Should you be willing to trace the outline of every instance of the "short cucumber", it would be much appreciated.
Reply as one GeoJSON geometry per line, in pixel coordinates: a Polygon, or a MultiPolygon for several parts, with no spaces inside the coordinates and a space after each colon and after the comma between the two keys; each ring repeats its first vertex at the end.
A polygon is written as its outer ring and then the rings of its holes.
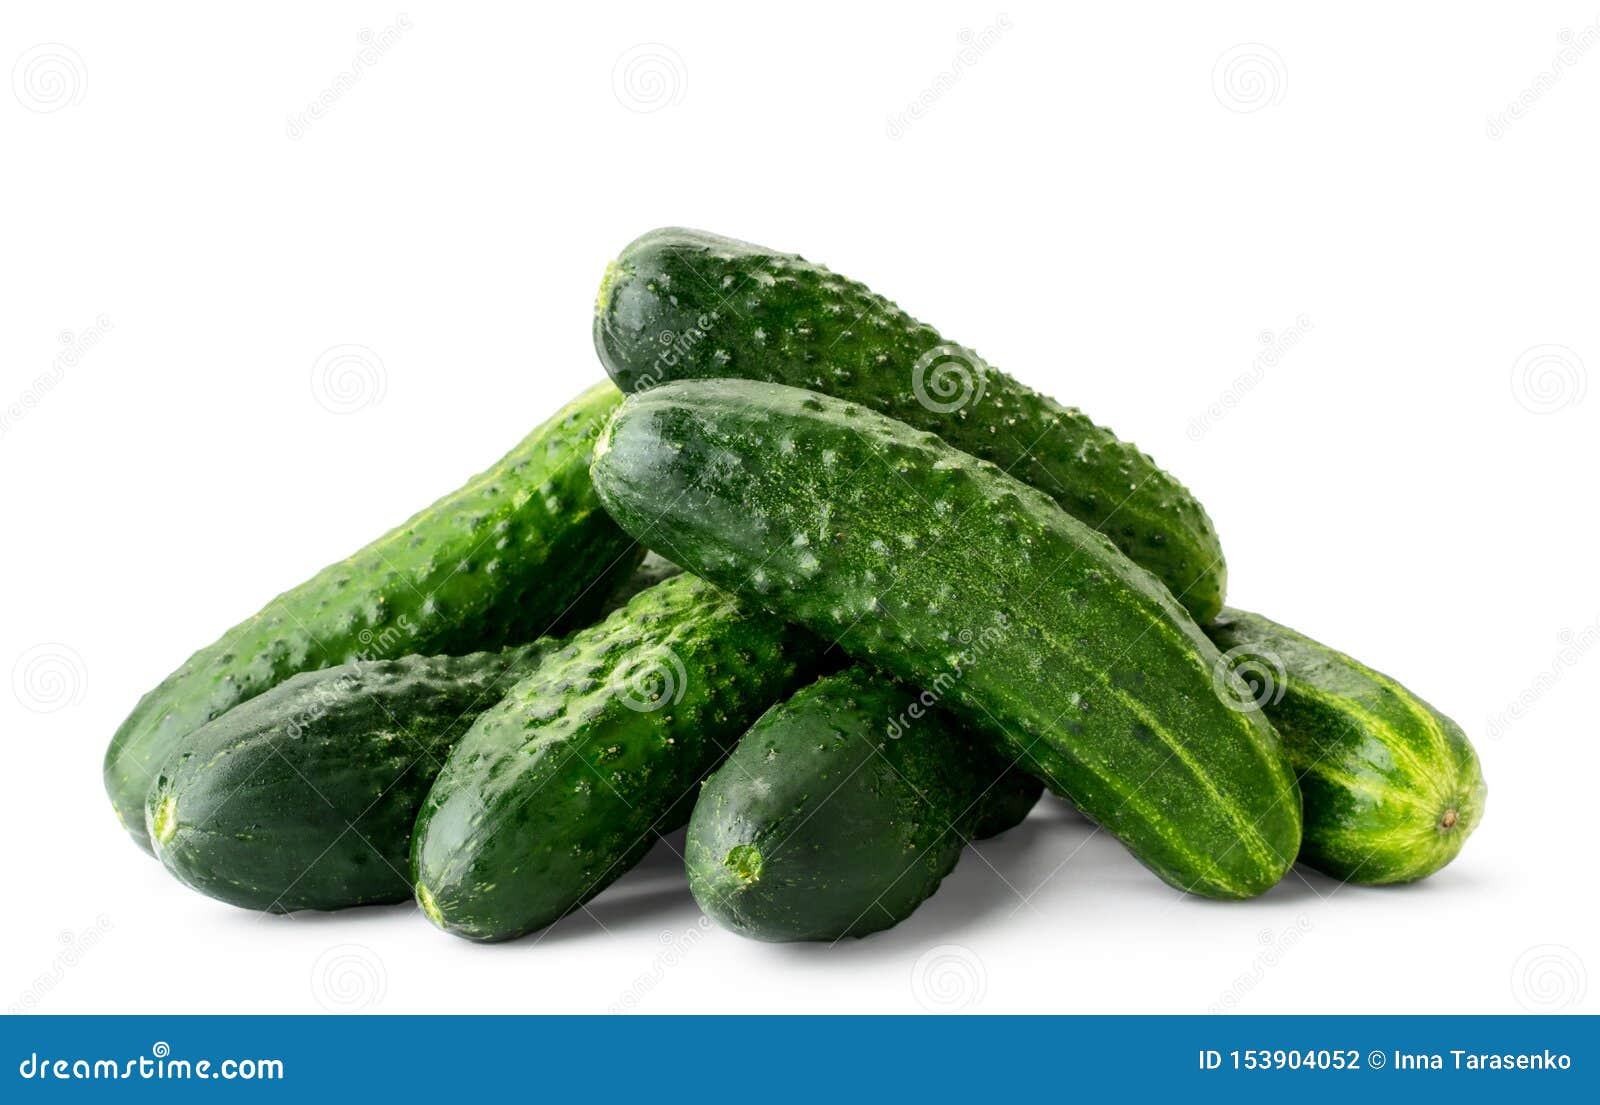
{"type": "Polygon", "coordinates": [[[1174,886],[1215,897],[1240,898],[1263,892],[1285,874],[1299,847],[1301,799],[1286,757],[1271,726],[1258,714],[1229,709],[1212,685],[1219,653],[1161,584],[1044,495],[939,439],[849,402],[789,387],[741,380],[671,383],[631,396],[614,414],[595,449],[594,480],[602,501],[625,529],[682,565],[839,644],[846,653],[933,692],[969,724],[1006,742],[1011,754],[1120,838],[1144,862],[1174,886]]]}
{"type": "Polygon", "coordinates": [[[815,674],[822,643],[685,574],[651,587],[597,626],[578,632],[479,719],[455,747],[425,801],[414,832],[412,862],[417,898],[425,913],[446,931],[478,940],[505,940],[539,929],[578,907],[630,868],[659,837],[687,821],[696,787],[761,711],[815,674]]]}
{"type": "MultiPolygon", "coordinates": [[[[410,899],[409,856],[412,828],[423,799],[455,741],[560,642],[550,638],[494,653],[359,661],[297,675],[229,711],[186,737],[147,795],[146,825],[162,863],[180,880],[203,893],[241,907],[283,912],[301,909],[329,910],[410,899]]],[[[680,571],[652,553],[606,600],[607,611],[621,607],[636,593],[680,571]]]]}
{"type": "Polygon", "coordinates": [[[1335,650],[1258,615],[1228,608],[1207,630],[1233,666],[1244,707],[1260,706],[1280,733],[1297,772],[1304,797],[1304,840],[1300,860],[1340,880],[1368,884],[1407,882],[1432,874],[1453,860],[1482,817],[1487,791],[1475,751],[1460,727],[1396,681],[1335,650]]]}
{"type": "Polygon", "coordinates": [[[608,518],[595,499],[586,470],[594,435],[621,395],[607,382],[587,391],[534,431],[492,467],[358,552],[281,595],[194,655],[141,700],[111,740],[104,762],[104,781],[114,809],[137,844],[151,851],[144,823],[144,801],[154,776],[186,735],[231,708],[299,673],[357,660],[432,653],[461,653],[525,641],[589,619],[612,583],[625,577],[643,553],[608,518]]]}
{"type": "Polygon", "coordinates": [[[668,228],[646,234],[629,245],[608,269],[599,294],[594,332],[597,351],[615,381],[628,393],[673,380],[739,377],[799,386],[845,398],[940,436],[960,450],[991,461],[1052,497],[1068,512],[1105,534],[1129,557],[1154,573],[1199,621],[1209,620],[1221,609],[1227,572],[1213,524],[1194,495],[1147,456],[1074,408],[1063,406],[992,367],[866,287],[794,255],[695,230],[668,228]]]}
{"type": "Polygon", "coordinates": [[[495,653],[358,662],[296,675],[192,732],[151,788],[146,807],[147,827],[161,861],[174,876],[201,893],[244,908],[282,912],[304,909],[328,910],[409,899],[408,855],[413,823],[428,789],[452,746],[480,713],[492,706],[557,643],[544,641],[495,653]]]}
{"type": "Polygon", "coordinates": [[[691,889],[703,910],[722,925],[743,935],[770,941],[827,940],[864,936],[900,923],[936,891],[970,839],[1002,832],[1024,818],[1042,790],[1038,780],[1016,769],[953,719],[935,710],[903,728],[895,721],[920,704],[920,694],[859,664],[809,685],[763,714],[702,788],[690,823],[685,855],[691,889]]]}

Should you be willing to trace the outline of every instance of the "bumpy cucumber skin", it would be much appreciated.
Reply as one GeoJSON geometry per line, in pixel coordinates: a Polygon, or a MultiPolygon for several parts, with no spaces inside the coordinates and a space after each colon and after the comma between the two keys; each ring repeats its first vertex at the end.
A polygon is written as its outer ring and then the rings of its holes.
{"type": "Polygon", "coordinates": [[[1345,655],[1259,615],[1229,608],[1206,630],[1219,647],[1266,682],[1258,685],[1263,709],[1280,734],[1300,780],[1304,801],[1303,863],[1341,880],[1365,884],[1399,883],[1424,878],[1452,861],[1483,816],[1487,791],[1475,750],[1459,726],[1399,683],[1345,655]]]}
{"type": "Polygon", "coordinates": [[[326,910],[405,900],[413,894],[408,872],[411,831],[421,803],[456,739],[557,644],[545,641],[493,653],[359,662],[296,675],[191,733],[149,792],[145,814],[147,830],[165,867],[176,877],[201,893],[244,908],[280,912],[326,910]]]}
{"type": "Polygon", "coordinates": [[[625,578],[643,554],[600,509],[586,471],[590,449],[603,419],[621,398],[614,386],[603,382],[588,390],[525,438],[496,464],[363,549],[275,599],[190,658],[140,701],[113,737],[104,760],[104,781],[117,816],[137,844],[151,852],[143,814],[146,794],[158,771],[185,736],[226,711],[294,675],[356,660],[408,654],[457,654],[519,642],[589,620],[615,582],[625,578]]]}
{"type": "Polygon", "coordinates": [[[680,564],[839,644],[844,652],[943,696],[941,704],[1005,743],[1024,766],[1125,842],[1139,859],[1175,887],[1218,898],[1245,898],[1266,890],[1288,870],[1299,847],[1301,798],[1277,734],[1259,714],[1231,710],[1212,686],[1220,654],[1160,583],[1047,497],[940,440],[851,403],[792,388],[740,380],[671,383],[630,397],[614,414],[595,450],[593,473],[602,501],[624,527],[680,564]]]}
{"type": "Polygon", "coordinates": [[[454,749],[424,803],[413,839],[412,868],[419,904],[440,928],[482,942],[509,939],[542,928],[593,897],[638,861],[658,837],[687,821],[694,789],[762,710],[817,673],[821,642],[686,574],[655,585],[598,625],[578,632],[479,720],[454,749]]]}
{"type": "Polygon", "coordinates": [[[1019,821],[1039,795],[1042,785],[990,750],[988,742],[941,713],[928,713],[894,740],[886,723],[917,703],[917,693],[859,664],[809,685],[762,716],[702,788],[687,835],[685,858],[691,889],[705,913],[731,931],[766,941],[821,941],[868,935],[900,923],[937,890],[981,825],[991,835],[1019,821]]]}
{"type": "Polygon", "coordinates": [[[976,354],[960,351],[946,368],[925,366],[920,400],[914,379],[919,359],[946,342],[939,333],[864,286],[799,257],[695,230],[668,228],[646,234],[628,246],[608,270],[599,295],[594,331],[596,349],[615,382],[629,393],[672,380],[741,377],[802,387],[851,400],[941,437],[957,448],[995,463],[1053,498],[1069,513],[1104,533],[1130,558],[1155,573],[1199,622],[1209,620],[1222,608],[1227,568],[1211,520],[1193,494],[1129,442],[992,367],[973,369],[976,354]]]}

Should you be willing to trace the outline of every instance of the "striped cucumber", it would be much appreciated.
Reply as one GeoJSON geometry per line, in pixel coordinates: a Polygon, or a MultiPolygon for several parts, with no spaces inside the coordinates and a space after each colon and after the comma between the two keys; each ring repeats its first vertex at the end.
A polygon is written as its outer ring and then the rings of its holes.
{"type": "Polygon", "coordinates": [[[1453,860],[1482,817],[1487,793],[1476,752],[1460,727],[1396,681],[1343,654],[1259,615],[1229,608],[1206,630],[1230,662],[1242,704],[1261,707],[1283,738],[1304,794],[1304,839],[1301,860],[1342,881],[1377,884],[1413,881],[1435,872],[1453,860]]]}
{"type": "Polygon", "coordinates": [[[542,928],[578,907],[634,865],[659,836],[687,822],[698,784],[765,708],[816,673],[822,643],[685,574],[649,588],[597,626],[578,632],[479,719],[455,747],[425,800],[413,837],[412,868],[419,905],[437,925],[460,936],[487,941],[508,939],[542,928]]]}
{"type": "Polygon", "coordinates": [[[114,809],[136,844],[152,851],[143,816],[146,794],[156,774],[187,735],[231,708],[299,673],[357,660],[432,653],[455,654],[520,642],[590,619],[615,579],[624,578],[643,554],[600,510],[586,470],[594,435],[621,395],[607,382],[586,391],[533,432],[493,466],[356,553],[279,596],[194,655],[141,700],[113,737],[104,760],[104,781],[114,809]]]}
{"type": "Polygon", "coordinates": [[[743,935],[770,941],[827,940],[864,936],[900,923],[935,892],[970,840],[1003,832],[1023,819],[1040,794],[1040,781],[1014,769],[984,741],[941,712],[928,712],[901,732],[895,720],[918,706],[918,693],[858,664],[812,683],[762,716],[702,788],[690,824],[684,856],[692,890],[703,911],[726,927],[743,935]]]}
{"type": "Polygon", "coordinates": [[[1259,713],[1231,710],[1212,686],[1218,651],[1159,582],[1047,497],[939,439],[849,402],[789,387],[741,380],[672,383],[631,396],[614,414],[596,447],[593,475],[601,499],[623,527],[674,561],[821,635],[854,656],[931,692],[1121,839],[1139,859],[1176,887],[1219,898],[1243,898],[1262,892],[1284,875],[1299,849],[1301,797],[1277,735],[1259,713]]]}
{"type": "Polygon", "coordinates": [[[993,462],[1056,500],[1064,510],[1105,534],[1131,559],[1153,572],[1201,623],[1215,616],[1223,603],[1227,569],[1211,521],[1196,497],[1146,455],[1074,409],[1024,386],[866,287],[794,255],[694,230],[667,228],[646,234],[629,245],[606,272],[597,303],[594,337],[599,356],[620,388],[630,393],[673,380],[738,377],[799,386],[850,400],[941,437],[960,450],[993,462]]]}

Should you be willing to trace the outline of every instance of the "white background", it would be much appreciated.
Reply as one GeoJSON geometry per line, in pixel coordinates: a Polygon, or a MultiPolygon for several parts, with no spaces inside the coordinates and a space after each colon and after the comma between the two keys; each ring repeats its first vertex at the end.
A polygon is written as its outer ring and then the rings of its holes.
{"type": "Polygon", "coordinates": [[[1,16],[0,92],[0,461],[6,508],[0,662],[7,888],[0,1001],[40,1011],[602,1011],[630,1003],[641,1010],[1490,1011],[1596,1009],[1600,953],[1593,857],[1600,576],[1595,570],[1600,348],[1595,251],[1600,42],[1595,5],[1348,5],[1297,15],[1274,4],[1153,7],[918,5],[543,5],[528,13],[410,3],[397,41],[317,118],[293,122],[401,12],[378,4],[176,9],[10,1],[1,16]],[[663,223],[697,226],[803,253],[870,284],[1006,369],[1135,439],[1206,502],[1225,541],[1236,604],[1263,611],[1389,671],[1462,722],[1478,743],[1490,792],[1487,820],[1454,866],[1413,888],[1343,888],[1307,872],[1247,905],[1181,898],[1100,835],[1054,801],[961,868],[917,916],[890,933],[836,947],[769,947],[701,926],[672,854],[659,848],[645,866],[543,938],[481,948],[436,932],[408,907],[295,918],[259,918],[187,892],[127,843],[102,796],[104,742],[142,692],[227,626],[464,480],[598,375],[588,327],[604,263],[635,235],[663,223]],[[319,374],[328,349],[368,348],[351,373],[319,374]],[[1260,372],[1257,358],[1296,326],[1301,340],[1260,372]],[[966,36],[993,44],[947,81],[966,36]],[[1574,32],[1572,63],[1554,67],[1563,27],[1574,32]]]}

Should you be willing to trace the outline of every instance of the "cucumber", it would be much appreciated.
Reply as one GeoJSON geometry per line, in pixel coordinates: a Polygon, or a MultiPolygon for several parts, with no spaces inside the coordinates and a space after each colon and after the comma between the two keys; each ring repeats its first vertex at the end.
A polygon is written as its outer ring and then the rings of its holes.
{"type": "Polygon", "coordinates": [[[1482,818],[1487,792],[1476,753],[1462,728],[1396,681],[1343,654],[1259,615],[1229,608],[1207,630],[1233,667],[1242,707],[1260,707],[1280,733],[1298,775],[1304,799],[1303,862],[1342,881],[1382,884],[1412,881],[1434,873],[1454,859],[1482,818]]]}
{"type": "Polygon", "coordinates": [[[479,718],[455,747],[424,802],[413,837],[412,868],[419,906],[438,926],[458,935],[484,941],[509,939],[541,928],[583,904],[638,861],[659,836],[686,822],[698,783],[764,709],[815,674],[823,646],[807,634],[747,607],[701,580],[685,574],[652,587],[598,625],[579,632],[479,718]]]}
{"type": "Polygon", "coordinates": [[[594,435],[621,395],[607,382],[585,392],[532,433],[492,467],[358,552],[281,595],[194,655],[141,700],[112,738],[104,760],[104,782],[117,815],[137,844],[152,851],[144,820],[145,796],[155,776],[185,736],[230,709],[294,675],[356,660],[433,653],[457,654],[531,640],[545,633],[589,620],[614,581],[624,578],[643,554],[600,510],[585,470],[594,435]]]}
{"type": "Polygon", "coordinates": [[[992,462],[1055,499],[1067,512],[1106,534],[1129,557],[1154,573],[1201,623],[1220,611],[1226,587],[1226,564],[1212,522],[1193,495],[1143,453],[1085,415],[1023,385],[865,287],[799,257],[699,231],[667,227],[637,238],[608,269],[599,294],[594,328],[595,346],[612,379],[629,394],[671,380],[739,377],[798,386],[848,399],[939,436],[957,448],[992,462]]]}
{"type": "Polygon", "coordinates": [[[1258,713],[1230,710],[1212,685],[1219,653],[1161,584],[1046,496],[940,440],[852,403],[772,383],[722,380],[668,384],[631,396],[613,415],[596,446],[592,472],[600,498],[623,527],[673,560],[830,640],[848,654],[932,692],[973,727],[1004,741],[1011,754],[1123,841],[1141,861],[1174,886],[1219,898],[1245,898],[1271,887],[1291,865],[1300,843],[1300,799],[1294,776],[1272,727],[1258,713]]]}
{"type": "Polygon", "coordinates": [[[160,861],[181,881],[202,893],[243,908],[283,912],[305,909],[327,910],[405,900],[413,894],[407,868],[412,827],[424,797],[451,747],[480,713],[492,706],[557,644],[545,641],[493,653],[358,662],[296,675],[191,733],[149,791],[146,825],[160,861]]]}
{"type": "Polygon", "coordinates": [[[706,914],[736,933],[768,941],[832,940],[864,936],[900,923],[936,891],[942,878],[954,868],[968,839],[998,833],[1020,821],[1040,795],[1040,781],[1013,769],[982,740],[940,712],[927,713],[897,737],[895,720],[920,704],[919,694],[861,665],[812,683],[761,716],[702,788],[690,824],[684,855],[692,892],[706,914]]]}
{"type": "MultiPolygon", "coordinates": [[[[421,803],[455,741],[559,643],[548,638],[493,653],[361,661],[296,675],[201,727],[183,741],[146,797],[146,826],[160,860],[180,880],[204,894],[244,908],[282,912],[304,909],[330,910],[409,899],[413,892],[408,870],[411,832],[421,803]]],[[[619,609],[636,593],[680,571],[653,552],[606,600],[606,610],[619,609]]]]}

